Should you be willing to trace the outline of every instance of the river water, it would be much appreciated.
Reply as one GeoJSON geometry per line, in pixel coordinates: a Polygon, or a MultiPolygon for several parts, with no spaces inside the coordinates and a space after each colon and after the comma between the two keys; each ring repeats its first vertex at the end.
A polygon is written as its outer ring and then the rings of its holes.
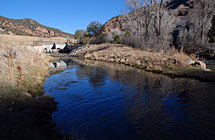
{"type": "Polygon", "coordinates": [[[118,64],[110,64],[102,62],[93,61],[71,60],[66,60],[65,63],[68,67],[63,69],[60,73],[52,75],[46,80],[44,87],[44,93],[54,97],[58,104],[58,111],[53,113],[52,117],[57,129],[66,135],[71,135],[78,137],[77,139],[96,140],[164,140],[170,139],[173,140],[196,140],[215,139],[215,83],[209,83],[201,82],[197,80],[180,78],[171,78],[167,76],[152,73],[118,64]]]}

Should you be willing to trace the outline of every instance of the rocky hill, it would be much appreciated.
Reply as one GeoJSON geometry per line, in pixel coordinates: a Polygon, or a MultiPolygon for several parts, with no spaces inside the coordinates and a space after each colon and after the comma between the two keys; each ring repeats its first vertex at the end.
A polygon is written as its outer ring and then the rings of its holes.
{"type": "MultiPolygon", "coordinates": [[[[190,9],[194,8],[193,7],[193,0],[170,0],[165,3],[166,4],[166,8],[167,10],[171,10],[175,11],[177,17],[179,18],[186,17],[189,13],[190,9]]],[[[116,30],[125,31],[126,25],[125,15],[122,15],[114,17],[108,21],[104,24],[104,32],[108,34],[114,32],[116,30]]],[[[127,13],[131,15],[134,14],[132,13],[134,12],[127,13]]]]}
{"type": "Polygon", "coordinates": [[[0,34],[6,34],[23,35],[28,36],[45,37],[70,37],[74,35],[67,33],[66,33],[58,29],[53,28],[42,25],[36,21],[28,18],[22,19],[11,19],[1,16],[0,17],[0,34]]]}
{"type": "Polygon", "coordinates": [[[126,21],[122,16],[118,16],[114,17],[108,21],[104,24],[104,32],[108,34],[108,33],[112,33],[114,29],[117,29],[121,31],[125,31],[126,21]]]}
{"type": "Polygon", "coordinates": [[[152,48],[160,49],[160,43],[154,43],[160,41],[166,44],[163,46],[173,46],[179,50],[183,47],[185,52],[190,54],[190,53],[198,55],[200,57],[211,59],[211,58],[215,59],[215,16],[214,7],[215,3],[214,0],[194,1],[196,0],[169,0],[160,4],[161,9],[160,10],[158,4],[154,3],[150,8],[148,7],[141,8],[126,14],[114,17],[108,21],[103,25],[104,29],[104,33],[108,34],[115,33],[121,31],[120,34],[126,31],[131,35],[127,38],[122,35],[122,40],[126,44],[133,45],[131,46],[145,49],[152,48]],[[134,36],[138,34],[138,37],[134,36]]]}

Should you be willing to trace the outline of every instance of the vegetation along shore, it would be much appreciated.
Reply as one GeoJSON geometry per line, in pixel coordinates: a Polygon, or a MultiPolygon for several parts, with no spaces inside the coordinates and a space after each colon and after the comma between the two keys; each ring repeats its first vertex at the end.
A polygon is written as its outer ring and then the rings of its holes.
{"type": "Polygon", "coordinates": [[[45,79],[48,75],[48,64],[51,59],[52,58],[41,53],[40,53],[32,47],[23,44],[19,45],[14,39],[10,40],[0,37],[0,76],[1,80],[0,89],[0,107],[1,105],[0,114],[1,126],[0,135],[1,140],[15,140],[19,139],[26,140],[38,140],[61,139],[62,135],[55,131],[54,128],[55,124],[50,120],[52,120],[51,115],[53,111],[56,111],[56,103],[52,97],[41,96],[43,93],[43,84],[45,79]]]}
{"type": "MultiPolygon", "coordinates": [[[[0,16],[0,107],[0,118],[1,122],[0,127],[0,139],[5,140],[13,140],[17,139],[28,140],[62,140],[64,136],[54,129],[55,125],[52,121],[52,113],[57,110],[57,103],[54,98],[45,96],[43,88],[45,80],[50,75],[49,62],[58,59],[68,59],[79,58],[89,60],[102,61],[110,63],[117,63],[151,72],[167,75],[173,78],[191,78],[196,79],[202,82],[215,82],[215,69],[207,66],[207,61],[213,62],[215,67],[215,12],[214,8],[215,4],[215,0],[125,0],[127,7],[126,12],[121,15],[114,17],[102,25],[99,21],[93,21],[83,30],[77,30],[74,34],[66,33],[58,29],[48,27],[41,24],[34,20],[28,18],[22,19],[12,19],[0,16]]],[[[57,71],[50,71],[54,74],[57,71]]]]}

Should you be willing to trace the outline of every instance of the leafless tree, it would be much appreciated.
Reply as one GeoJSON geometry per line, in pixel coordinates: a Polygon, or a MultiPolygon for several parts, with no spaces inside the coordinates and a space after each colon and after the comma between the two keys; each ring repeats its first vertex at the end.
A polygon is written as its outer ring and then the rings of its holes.
{"type": "Polygon", "coordinates": [[[205,45],[208,43],[208,33],[212,25],[211,22],[213,17],[215,13],[214,11],[215,5],[215,1],[213,0],[195,0],[194,3],[194,8],[191,10],[190,15],[191,22],[192,26],[192,31],[190,34],[190,35],[193,40],[197,40],[199,41],[198,44],[205,45]]]}
{"type": "Polygon", "coordinates": [[[169,13],[170,12],[165,11],[165,5],[164,0],[126,0],[126,2],[131,12],[123,16],[126,18],[128,28],[131,33],[131,35],[136,36],[137,40],[139,41],[146,46],[152,46],[149,44],[153,43],[157,43],[162,41],[159,39],[164,39],[165,37],[165,43],[167,39],[167,32],[169,28],[165,28],[169,26],[168,25],[173,23],[175,18],[173,18],[174,16],[169,13]]]}
{"type": "Polygon", "coordinates": [[[185,44],[189,44],[193,42],[202,46],[205,46],[208,42],[208,33],[211,27],[211,23],[212,19],[215,14],[215,0],[191,0],[187,3],[193,4],[192,9],[191,6],[187,15],[183,17],[178,17],[178,11],[174,9],[168,9],[165,0],[125,0],[131,12],[124,15],[126,22],[127,28],[131,34],[133,41],[136,37],[136,41],[139,41],[138,45],[142,44],[142,46],[146,47],[156,47],[157,44],[164,44],[161,46],[168,46],[168,44],[173,44],[180,47],[180,45],[185,44]],[[174,34],[176,30],[178,32],[177,39],[175,39],[174,34]],[[176,43],[172,43],[176,40],[180,40],[176,43]]]}

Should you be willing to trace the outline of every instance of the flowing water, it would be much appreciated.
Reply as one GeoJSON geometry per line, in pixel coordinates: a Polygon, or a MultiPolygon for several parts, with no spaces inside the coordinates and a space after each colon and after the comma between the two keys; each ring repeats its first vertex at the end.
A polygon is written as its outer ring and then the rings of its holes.
{"type": "Polygon", "coordinates": [[[56,124],[56,129],[67,135],[71,134],[76,135],[80,138],[90,140],[165,140],[169,139],[173,140],[196,140],[215,139],[215,83],[206,83],[191,79],[177,78],[174,79],[167,76],[145,72],[145,71],[117,64],[111,64],[93,61],[72,60],[68,60],[64,62],[69,67],[57,74],[51,76],[46,80],[44,88],[44,93],[54,97],[58,104],[58,111],[53,113],[53,120],[56,124]]]}

